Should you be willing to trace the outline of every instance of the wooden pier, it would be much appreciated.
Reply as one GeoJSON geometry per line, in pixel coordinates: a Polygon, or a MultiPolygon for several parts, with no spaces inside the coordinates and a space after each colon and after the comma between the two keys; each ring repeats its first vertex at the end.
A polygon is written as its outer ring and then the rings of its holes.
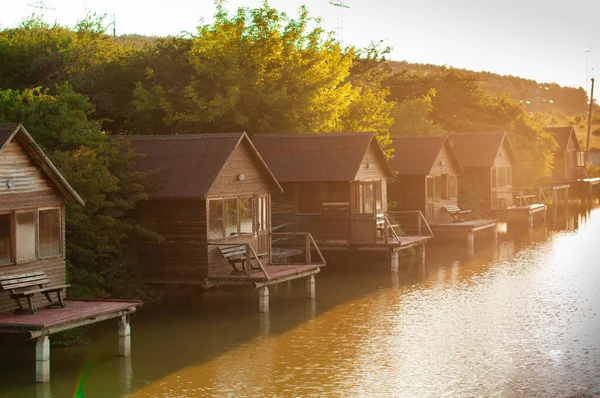
{"type": "Polygon", "coordinates": [[[547,206],[544,204],[532,204],[530,205],[515,206],[503,209],[498,209],[495,213],[500,220],[506,221],[508,225],[524,225],[529,228],[533,228],[541,225],[546,226],[546,216],[547,206]]]}
{"type": "Polygon", "coordinates": [[[446,223],[439,223],[431,224],[430,226],[435,236],[435,240],[454,241],[461,241],[466,242],[469,252],[473,252],[475,247],[476,238],[483,239],[488,239],[495,246],[497,242],[497,220],[467,220],[465,221],[446,223]]]}

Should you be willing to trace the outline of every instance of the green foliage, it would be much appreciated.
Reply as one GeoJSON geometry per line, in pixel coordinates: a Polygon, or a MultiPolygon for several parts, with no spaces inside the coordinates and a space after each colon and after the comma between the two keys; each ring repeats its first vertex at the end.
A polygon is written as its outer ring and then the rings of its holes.
{"type": "Polygon", "coordinates": [[[40,88],[20,90],[0,90],[0,122],[22,122],[67,180],[86,202],[86,206],[72,205],[67,208],[67,265],[68,277],[73,286],[69,294],[76,296],[131,296],[138,286],[135,272],[127,266],[134,255],[134,243],[143,237],[150,238],[154,235],[135,224],[127,218],[127,211],[133,209],[137,202],[146,198],[144,174],[131,171],[131,164],[136,155],[117,141],[108,140],[107,136],[100,131],[100,122],[88,120],[88,116],[94,112],[94,108],[83,95],[75,93],[68,83],[55,88],[55,96],[40,88]]]}
{"type": "Polygon", "coordinates": [[[443,134],[444,130],[440,126],[435,124],[431,119],[431,115],[433,111],[433,99],[435,96],[435,90],[431,89],[428,93],[421,97],[408,99],[401,102],[394,111],[394,125],[390,128],[391,135],[398,135],[415,134],[419,135],[432,134],[443,134]]]}

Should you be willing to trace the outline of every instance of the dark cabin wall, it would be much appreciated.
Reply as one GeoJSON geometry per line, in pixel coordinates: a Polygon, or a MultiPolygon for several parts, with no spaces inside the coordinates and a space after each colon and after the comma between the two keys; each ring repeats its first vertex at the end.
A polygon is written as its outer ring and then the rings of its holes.
{"type": "Polygon", "coordinates": [[[140,224],[157,232],[165,241],[154,243],[143,243],[140,248],[138,261],[142,269],[144,281],[169,283],[184,280],[200,282],[204,280],[208,273],[207,252],[206,245],[207,241],[206,202],[200,199],[154,199],[138,203],[133,215],[140,224]]]}
{"type": "Polygon", "coordinates": [[[316,241],[347,241],[350,236],[350,184],[342,182],[321,182],[320,191],[321,210],[320,214],[296,214],[295,197],[296,185],[301,183],[283,183],[284,193],[273,193],[272,198],[272,211],[273,227],[286,223],[294,223],[285,230],[299,232],[310,232],[316,241]]]}
{"type": "Polygon", "coordinates": [[[426,195],[425,180],[425,176],[419,175],[402,175],[397,178],[395,182],[388,187],[388,197],[391,202],[396,202],[396,207],[389,209],[392,211],[397,210],[402,211],[419,210],[425,212],[426,195]]]}
{"type": "MultiPolygon", "coordinates": [[[[5,265],[0,266],[0,276],[16,275],[36,271],[44,271],[50,280],[49,286],[66,284],[65,255],[65,204],[64,199],[53,187],[20,144],[12,140],[5,148],[0,155],[0,180],[4,181],[15,177],[15,187],[9,189],[6,184],[0,184],[0,213],[7,213],[17,210],[35,210],[40,208],[59,207],[61,214],[61,255],[55,257],[31,261],[24,263],[5,265]]],[[[1,291],[0,296],[0,312],[12,311],[17,307],[13,300],[9,298],[9,293],[1,291]]],[[[46,302],[45,296],[37,294],[33,298],[34,305],[41,306],[46,302]]]]}

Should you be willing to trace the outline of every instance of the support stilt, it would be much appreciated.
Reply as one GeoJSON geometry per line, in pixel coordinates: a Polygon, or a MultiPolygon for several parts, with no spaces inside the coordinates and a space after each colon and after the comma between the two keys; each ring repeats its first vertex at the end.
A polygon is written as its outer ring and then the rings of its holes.
{"type": "Polygon", "coordinates": [[[314,300],[316,295],[315,292],[315,287],[316,287],[314,275],[309,275],[311,276],[306,277],[306,289],[305,287],[306,298],[309,299],[314,300]]]}
{"type": "Polygon", "coordinates": [[[124,315],[119,317],[118,321],[119,331],[119,355],[125,357],[129,357],[131,354],[131,335],[130,324],[128,315],[124,315]]]}
{"type": "Polygon", "coordinates": [[[391,251],[390,255],[391,261],[391,272],[396,273],[398,272],[399,264],[399,253],[396,251],[391,251]]]}
{"type": "Polygon", "coordinates": [[[469,231],[467,237],[467,241],[468,249],[470,250],[474,250],[475,244],[475,234],[473,230],[469,231]]]}
{"type": "Polygon", "coordinates": [[[261,312],[259,322],[260,320],[259,331],[261,336],[268,336],[270,333],[270,315],[267,311],[266,313],[262,313],[261,312]]]}
{"type": "Polygon", "coordinates": [[[36,339],[36,382],[41,383],[47,383],[50,379],[50,342],[48,336],[41,336],[36,339]]]}
{"type": "Polygon", "coordinates": [[[422,263],[420,264],[424,264],[426,260],[425,249],[425,244],[421,244],[423,245],[418,246],[417,250],[418,252],[418,260],[422,263]]]}
{"type": "Polygon", "coordinates": [[[528,215],[528,226],[529,228],[533,228],[534,226],[534,217],[533,213],[529,212],[528,215]]]}
{"type": "Polygon", "coordinates": [[[498,244],[498,228],[497,223],[492,229],[492,243],[495,248],[498,244]]]}
{"type": "Polygon", "coordinates": [[[266,286],[259,288],[259,312],[264,313],[268,313],[269,311],[269,288],[266,286]]]}
{"type": "Polygon", "coordinates": [[[564,194],[564,202],[565,206],[568,206],[569,198],[569,188],[566,188],[564,194]]]}
{"type": "Polygon", "coordinates": [[[558,191],[553,189],[552,192],[552,206],[556,208],[558,204],[558,191]]]}

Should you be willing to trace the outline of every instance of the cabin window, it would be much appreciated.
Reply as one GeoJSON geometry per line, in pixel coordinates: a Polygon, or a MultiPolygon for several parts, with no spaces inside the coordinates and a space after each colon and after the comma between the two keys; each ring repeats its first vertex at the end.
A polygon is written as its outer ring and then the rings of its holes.
{"type": "Polygon", "coordinates": [[[268,197],[266,196],[261,196],[260,198],[259,196],[258,209],[258,219],[259,225],[258,230],[263,231],[268,229],[268,197]]]}
{"type": "Polygon", "coordinates": [[[444,200],[449,198],[449,175],[447,174],[442,174],[441,177],[441,195],[444,200]]]}
{"type": "Polygon", "coordinates": [[[511,166],[507,166],[506,169],[506,176],[507,184],[508,186],[512,186],[512,170],[511,166]]]}
{"type": "Polygon", "coordinates": [[[584,167],[585,165],[585,161],[584,152],[576,152],[577,160],[577,167],[584,167]]]}
{"type": "Polygon", "coordinates": [[[376,194],[377,188],[377,182],[360,183],[358,182],[353,185],[352,191],[354,199],[353,208],[353,214],[374,214],[377,206],[377,196],[380,194],[376,194]]]}
{"type": "Polygon", "coordinates": [[[448,175],[448,197],[451,198],[457,198],[457,176],[455,175],[448,175]]]}
{"type": "Polygon", "coordinates": [[[35,260],[36,256],[36,252],[35,248],[36,244],[35,221],[35,213],[31,211],[29,212],[20,212],[16,213],[16,257],[16,261],[17,263],[35,260]]]}
{"type": "Polygon", "coordinates": [[[209,200],[209,229],[208,238],[220,238],[224,237],[223,208],[224,207],[222,199],[218,199],[214,200],[209,200]]]}
{"type": "Polygon", "coordinates": [[[370,214],[374,213],[374,184],[367,184],[365,185],[364,186],[364,209],[363,213],[370,214]]]}
{"type": "Polygon", "coordinates": [[[432,177],[426,177],[426,197],[428,201],[433,201],[434,197],[434,181],[432,177]]]}
{"type": "Polygon", "coordinates": [[[434,176],[434,199],[437,200],[441,200],[442,198],[442,180],[441,176],[434,176]]]}
{"type": "Polygon", "coordinates": [[[246,197],[240,197],[239,203],[240,225],[240,233],[253,233],[253,198],[250,196],[246,197]]]}
{"type": "Polygon", "coordinates": [[[225,211],[225,236],[229,236],[234,235],[238,233],[238,202],[237,198],[224,199],[225,211]]]}
{"type": "Polygon", "coordinates": [[[376,193],[376,210],[378,211],[383,210],[383,184],[382,180],[378,180],[375,185],[376,193]]]}
{"type": "Polygon", "coordinates": [[[320,214],[321,210],[321,206],[320,183],[298,183],[296,186],[296,212],[299,214],[320,214]]]}
{"type": "Polygon", "coordinates": [[[491,168],[491,188],[494,189],[497,187],[497,169],[495,168],[491,168]]]}
{"type": "Polygon", "coordinates": [[[12,263],[12,214],[0,214],[0,265],[12,263]]]}
{"type": "Polygon", "coordinates": [[[60,255],[60,238],[61,234],[60,225],[60,209],[45,209],[43,210],[39,210],[38,217],[39,255],[40,258],[55,256],[60,255]]]}

